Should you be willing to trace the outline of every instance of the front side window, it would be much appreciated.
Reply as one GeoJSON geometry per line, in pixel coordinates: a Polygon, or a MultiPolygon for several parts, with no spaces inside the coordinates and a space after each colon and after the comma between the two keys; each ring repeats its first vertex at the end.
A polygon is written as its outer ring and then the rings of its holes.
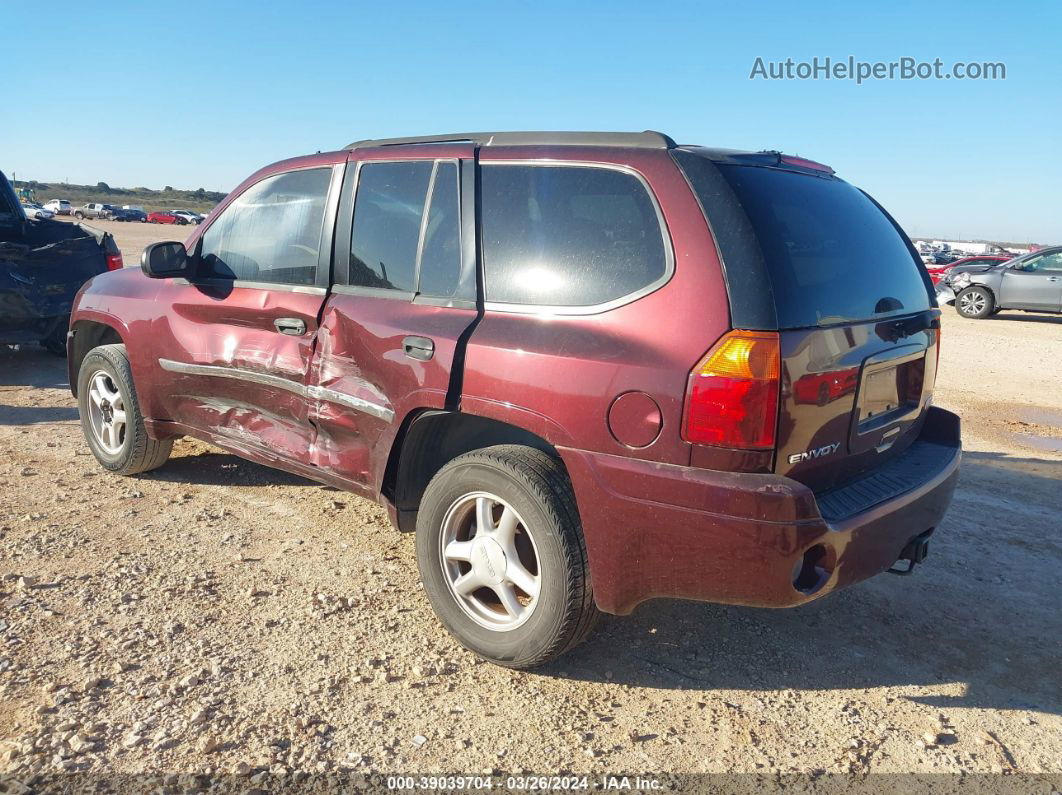
{"type": "Polygon", "coordinates": [[[230,204],[214,221],[202,237],[200,255],[201,264],[200,277],[299,285],[315,284],[327,196],[332,172],[331,168],[315,168],[274,175],[254,184],[230,204]]]}
{"type": "Polygon", "coordinates": [[[1062,271],[1062,252],[1058,252],[1030,258],[1023,265],[1023,270],[1028,271],[1062,271]]]}
{"type": "Polygon", "coordinates": [[[626,296],[660,281],[667,274],[667,256],[660,221],[654,204],[642,182],[632,174],[614,169],[593,167],[485,164],[482,171],[483,242],[486,300],[496,302],[531,305],[575,307],[600,305],[626,296]]]}

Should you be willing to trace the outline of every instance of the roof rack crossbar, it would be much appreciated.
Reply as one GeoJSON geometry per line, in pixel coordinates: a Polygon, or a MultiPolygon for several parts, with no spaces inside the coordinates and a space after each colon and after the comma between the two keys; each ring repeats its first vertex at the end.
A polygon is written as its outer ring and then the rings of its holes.
{"type": "Polygon", "coordinates": [[[480,132],[378,139],[368,139],[354,142],[343,148],[350,150],[374,147],[442,143],[472,143],[479,146],[561,145],[586,146],[611,146],[637,148],[662,149],[674,148],[676,144],[670,137],[662,133],[648,130],[640,133],[624,132],[480,132]]]}

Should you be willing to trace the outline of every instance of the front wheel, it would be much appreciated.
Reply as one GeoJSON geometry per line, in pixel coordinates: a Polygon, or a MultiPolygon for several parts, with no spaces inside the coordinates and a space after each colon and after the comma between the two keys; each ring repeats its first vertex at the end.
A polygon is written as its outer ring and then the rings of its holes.
{"type": "Polygon", "coordinates": [[[165,463],[171,452],[172,440],[154,440],[147,435],[139,405],[125,346],[121,344],[99,346],[88,353],[80,367],[78,381],[78,405],[83,431],[90,448],[97,460],[104,468],[121,475],[131,475],[155,469],[165,463]]]}
{"type": "Polygon", "coordinates": [[[568,478],[559,461],[538,450],[516,445],[499,445],[463,455],[446,464],[427,485],[418,513],[416,545],[418,566],[430,603],[441,621],[462,645],[485,659],[511,668],[526,669],[548,662],[583,640],[592,628],[598,612],[594,604],[590,576],[578,512],[568,478]]]}
{"type": "Polygon", "coordinates": [[[982,319],[993,314],[995,303],[993,296],[988,290],[979,286],[972,286],[958,294],[955,301],[956,310],[961,316],[973,319],[982,319]]]}

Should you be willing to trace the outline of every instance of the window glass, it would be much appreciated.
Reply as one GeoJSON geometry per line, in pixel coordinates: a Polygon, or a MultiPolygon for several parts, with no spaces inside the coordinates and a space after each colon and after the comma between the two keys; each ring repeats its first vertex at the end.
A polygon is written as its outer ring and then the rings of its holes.
{"type": "Polygon", "coordinates": [[[392,289],[411,292],[415,291],[416,262],[422,215],[433,165],[431,160],[392,163],[366,163],[360,169],[353,218],[349,283],[357,286],[392,289]]]}
{"type": "Polygon", "coordinates": [[[483,236],[486,299],[491,301],[551,306],[586,306],[604,303],[628,295],[664,277],[667,266],[662,231],[654,204],[640,180],[634,175],[609,168],[486,164],[482,169],[483,236]]]}
{"type": "Polygon", "coordinates": [[[430,296],[451,297],[455,292],[459,281],[461,262],[458,178],[456,164],[451,162],[438,162],[424,234],[424,240],[421,256],[419,292],[430,296]]]}
{"type": "Polygon", "coordinates": [[[907,243],[885,214],[857,189],[842,181],[775,169],[724,164],[718,167],[751,221],[770,274],[780,328],[796,328],[868,319],[884,315],[922,311],[930,307],[930,299],[918,266],[908,248],[907,243]]]}
{"type": "Polygon", "coordinates": [[[1029,261],[1025,266],[1025,270],[1062,271],[1062,252],[1047,254],[1029,261]]]}
{"type": "Polygon", "coordinates": [[[265,179],[250,187],[229,205],[204,233],[201,248],[201,276],[287,284],[310,285],[315,283],[327,194],[331,178],[331,168],[317,168],[279,174],[265,179]]]}

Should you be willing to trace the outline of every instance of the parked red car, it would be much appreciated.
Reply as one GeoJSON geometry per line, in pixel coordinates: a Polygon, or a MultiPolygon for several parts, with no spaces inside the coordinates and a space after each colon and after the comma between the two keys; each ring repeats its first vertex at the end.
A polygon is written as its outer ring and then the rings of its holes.
{"type": "Polygon", "coordinates": [[[927,265],[926,268],[934,285],[938,284],[945,275],[953,268],[959,266],[989,266],[998,264],[1012,259],[1012,256],[992,255],[977,255],[963,258],[944,265],[927,265]]]}
{"type": "Polygon", "coordinates": [[[154,211],[147,214],[145,221],[149,223],[174,224],[183,225],[187,223],[186,220],[170,212],[162,211],[154,211]]]}
{"type": "Polygon", "coordinates": [[[654,596],[772,607],[799,605],[905,562],[901,574],[920,563],[951,498],[960,459],[959,419],[931,402],[941,330],[928,279],[903,232],[876,203],[821,164],[773,152],[739,152],[678,145],[661,133],[640,133],[491,133],[357,142],[342,150],[285,160],[262,169],[233,191],[185,243],[156,243],[145,249],[141,267],[98,276],[77,298],[68,342],[70,375],[88,445],[103,468],[130,475],[160,467],[181,435],[207,440],[236,454],[380,501],[399,530],[416,532],[416,557],[427,596],[441,621],[469,650],[508,667],[530,667],[557,656],[586,636],[598,611],[624,615],[654,596]],[[834,382],[811,402],[790,384],[834,382]]]}

